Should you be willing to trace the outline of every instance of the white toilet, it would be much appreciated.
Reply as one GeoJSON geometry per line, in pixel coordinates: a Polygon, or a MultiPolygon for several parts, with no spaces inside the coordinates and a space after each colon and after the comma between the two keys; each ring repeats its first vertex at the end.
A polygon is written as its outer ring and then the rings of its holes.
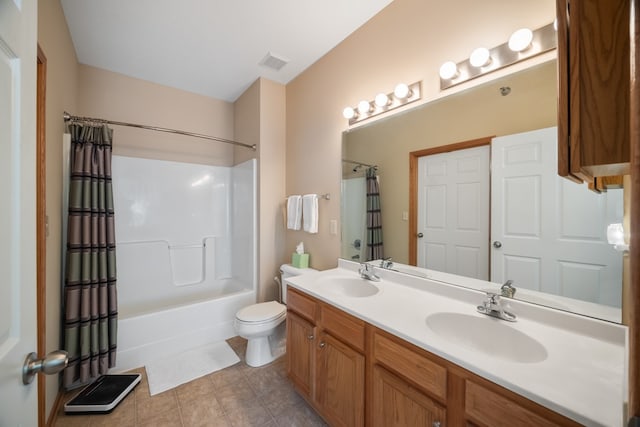
{"type": "Polygon", "coordinates": [[[282,304],[276,301],[272,301],[254,304],[243,308],[236,313],[235,324],[235,329],[238,335],[248,340],[245,358],[248,366],[257,367],[267,364],[284,354],[285,350],[286,325],[284,321],[286,317],[286,287],[285,278],[299,275],[316,270],[309,268],[296,268],[289,264],[283,264],[280,269],[281,277],[280,281],[282,300],[282,304]]]}

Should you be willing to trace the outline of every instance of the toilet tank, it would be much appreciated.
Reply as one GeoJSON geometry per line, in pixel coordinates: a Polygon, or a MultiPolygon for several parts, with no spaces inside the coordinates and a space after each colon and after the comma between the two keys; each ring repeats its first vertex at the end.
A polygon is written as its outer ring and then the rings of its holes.
{"type": "Polygon", "coordinates": [[[287,286],[285,282],[285,279],[296,276],[301,275],[305,273],[316,271],[318,271],[312,268],[299,268],[295,267],[290,264],[284,264],[280,267],[281,279],[281,288],[282,302],[286,304],[286,290],[287,286]]]}

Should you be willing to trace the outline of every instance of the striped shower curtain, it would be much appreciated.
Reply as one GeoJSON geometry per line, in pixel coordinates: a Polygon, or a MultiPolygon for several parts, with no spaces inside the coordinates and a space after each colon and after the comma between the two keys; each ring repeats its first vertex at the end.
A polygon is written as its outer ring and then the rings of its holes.
{"type": "Polygon", "coordinates": [[[111,174],[112,140],[113,131],[105,125],[73,123],[67,127],[71,137],[70,171],[66,268],[64,291],[64,329],[65,349],[69,354],[69,364],[63,375],[63,386],[68,387],[75,384],[84,384],[106,372],[116,364],[117,313],[115,235],[111,174]]]}
{"type": "Polygon", "coordinates": [[[366,193],[367,217],[366,221],[367,235],[367,248],[366,261],[384,258],[383,257],[382,221],[381,214],[380,199],[378,179],[375,166],[367,169],[366,174],[366,193]]]}

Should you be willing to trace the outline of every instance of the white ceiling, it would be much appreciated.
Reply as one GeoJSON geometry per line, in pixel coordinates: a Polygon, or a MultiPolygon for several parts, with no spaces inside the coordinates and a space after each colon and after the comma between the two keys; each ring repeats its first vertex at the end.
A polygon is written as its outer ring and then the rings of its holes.
{"type": "Polygon", "coordinates": [[[393,0],[181,0],[61,0],[75,49],[80,63],[219,99],[233,102],[260,76],[285,85],[338,44],[393,0]],[[289,61],[279,72],[258,64],[268,53],[289,61]]]}

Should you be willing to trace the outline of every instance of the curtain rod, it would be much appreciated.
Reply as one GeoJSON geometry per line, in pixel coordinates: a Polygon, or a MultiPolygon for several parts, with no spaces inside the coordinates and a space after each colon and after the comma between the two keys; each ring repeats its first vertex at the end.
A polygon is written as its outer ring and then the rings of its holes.
{"type": "Polygon", "coordinates": [[[63,117],[65,122],[92,122],[109,124],[121,126],[133,127],[143,129],[177,134],[226,143],[249,148],[255,151],[256,149],[256,144],[251,145],[235,141],[217,137],[178,130],[166,128],[151,126],[115,121],[87,117],[73,116],[65,111],[63,117]]]}
{"type": "Polygon", "coordinates": [[[346,159],[342,159],[342,162],[353,164],[360,166],[372,167],[377,168],[377,165],[373,165],[355,161],[346,159]]]}

